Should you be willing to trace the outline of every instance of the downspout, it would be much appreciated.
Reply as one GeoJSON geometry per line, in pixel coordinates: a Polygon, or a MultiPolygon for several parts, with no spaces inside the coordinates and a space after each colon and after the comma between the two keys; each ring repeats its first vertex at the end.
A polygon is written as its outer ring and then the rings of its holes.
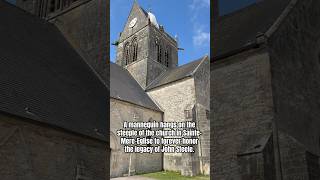
{"type": "MultiPolygon", "coordinates": [[[[277,118],[274,117],[272,123],[273,140],[274,144],[273,147],[275,151],[274,156],[275,154],[274,160],[275,158],[276,177],[277,180],[283,180],[283,175],[282,168],[281,157],[279,141],[279,133],[277,121],[277,118]]],[[[267,44],[267,42],[270,36],[268,35],[270,34],[261,33],[256,35],[256,43],[259,44],[267,44]]],[[[273,110],[274,116],[276,116],[275,108],[274,103],[274,96],[272,95],[274,109],[273,110]]],[[[270,74],[272,75],[271,72],[271,64],[269,64],[270,68],[270,74]]],[[[271,94],[272,92],[272,83],[271,81],[270,84],[271,86],[271,94]]],[[[271,76],[270,82],[272,79],[272,77],[271,76]]],[[[269,59],[270,61],[270,57],[269,55],[269,59]]]]}
{"type": "MultiPolygon", "coordinates": [[[[201,142],[201,137],[198,137],[199,143],[198,142],[198,147],[199,153],[198,151],[200,166],[200,173],[203,174],[204,174],[203,165],[202,153],[201,142]]],[[[200,125],[199,124],[199,122],[198,113],[199,115],[198,110],[198,104],[195,105],[196,111],[196,126],[200,125]]]]}

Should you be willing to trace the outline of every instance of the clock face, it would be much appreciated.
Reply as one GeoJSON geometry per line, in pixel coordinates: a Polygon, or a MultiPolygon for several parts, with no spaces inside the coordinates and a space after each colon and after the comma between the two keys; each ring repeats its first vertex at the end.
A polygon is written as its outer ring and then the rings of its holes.
{"type": "Polygon", "coordinates": [[[137,20],[136,16],[134,19],[132,19],[129,25],[130,28],[133,28],[136,24],[137,20]]]}

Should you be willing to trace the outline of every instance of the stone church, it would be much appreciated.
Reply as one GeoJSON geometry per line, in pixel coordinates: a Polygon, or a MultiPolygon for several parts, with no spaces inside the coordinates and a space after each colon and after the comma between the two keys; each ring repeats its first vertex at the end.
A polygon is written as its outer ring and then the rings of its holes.
{"type": "Polygon", "coordinates": [[[109,53],[107,47],[106,33],[107,1],[91,0],[17,0],[15,6],[5,1],[0,0],[0,180],[7,180],[21,179],[26,180],[104,180],[108,178],[109,151],[108,124],[109,94],[106,57],[109,53]]]}
{"type": "Polygon", "coordinates": [[[242,9],[219,17],[218,1],[214,1],[214,7],[212,23],[214,30],[212,49],[211,74],[211,133],[211,178],[217,180],[227,179],[260,180],[291,180],[295,179],[304,180],[320,180],[319,160],[320,152],[320,26],[320,0],[262,0],[242,9]]]}
{"type": "Polygon", "coordinates": [[[164,170],[179,171],[184,175],[209,174],[209,151],[210,140],[209,117],[210,69],[209,57],[205,56],[182,66],[178,66],[178,44],[176,39],[172,37],[165,31],[165,27],[158,24],[156,17],[153,13],[145,11],[135,0],[124,28],[115,44],[117,48],[116,63],[110,63],[110,124],[111,170],[110,168],[111,177],[126,176],[130,175],[164,170]],[[196,122],[198,127],[203,133],[200,137],[200,142],[195,153],[164,153],[152,154],[124,153],[123,147],[120,143],[120,138],[116,136],[116,130],[122,129],[122,123],[125,121],[162,121],[166,122],[179,121],[192,121],[196,122]]]}

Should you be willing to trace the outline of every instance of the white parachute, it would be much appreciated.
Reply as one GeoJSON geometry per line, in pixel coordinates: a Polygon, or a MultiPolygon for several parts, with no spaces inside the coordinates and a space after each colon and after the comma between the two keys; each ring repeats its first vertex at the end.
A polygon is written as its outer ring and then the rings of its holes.
{"type": "Polygon", "coordinates": [[[148,18],[149,18],[151,23],[154,25],[159,29],[159,24],[157,22],[155,15],[150,12],[148,12],[148,18]]]}

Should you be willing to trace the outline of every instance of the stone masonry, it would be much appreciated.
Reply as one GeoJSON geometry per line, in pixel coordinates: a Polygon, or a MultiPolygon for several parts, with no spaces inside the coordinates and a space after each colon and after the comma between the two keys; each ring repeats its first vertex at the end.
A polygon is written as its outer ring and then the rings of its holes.
{"type": "MultiPolygon", "coordinates": [[[[211,151],[211,175],[213,179],[255,179],[314,180],[320,178],[319,156],[320,152],[320,113],[319,98],[320,86],[319,82],[320,68],[320,2],[316,0],[291,0],[277,19],[265,33],[260,32],[256,37],[255,46],[249,46],[238,51],[234,51],[219,57],[211,62],[211,128],[212,132],[211,151]]],[[[256,7],[261,7],[270,3],[276,4],[275,0],[267,0],[238,12],[239,16],[256,7]]]]}

